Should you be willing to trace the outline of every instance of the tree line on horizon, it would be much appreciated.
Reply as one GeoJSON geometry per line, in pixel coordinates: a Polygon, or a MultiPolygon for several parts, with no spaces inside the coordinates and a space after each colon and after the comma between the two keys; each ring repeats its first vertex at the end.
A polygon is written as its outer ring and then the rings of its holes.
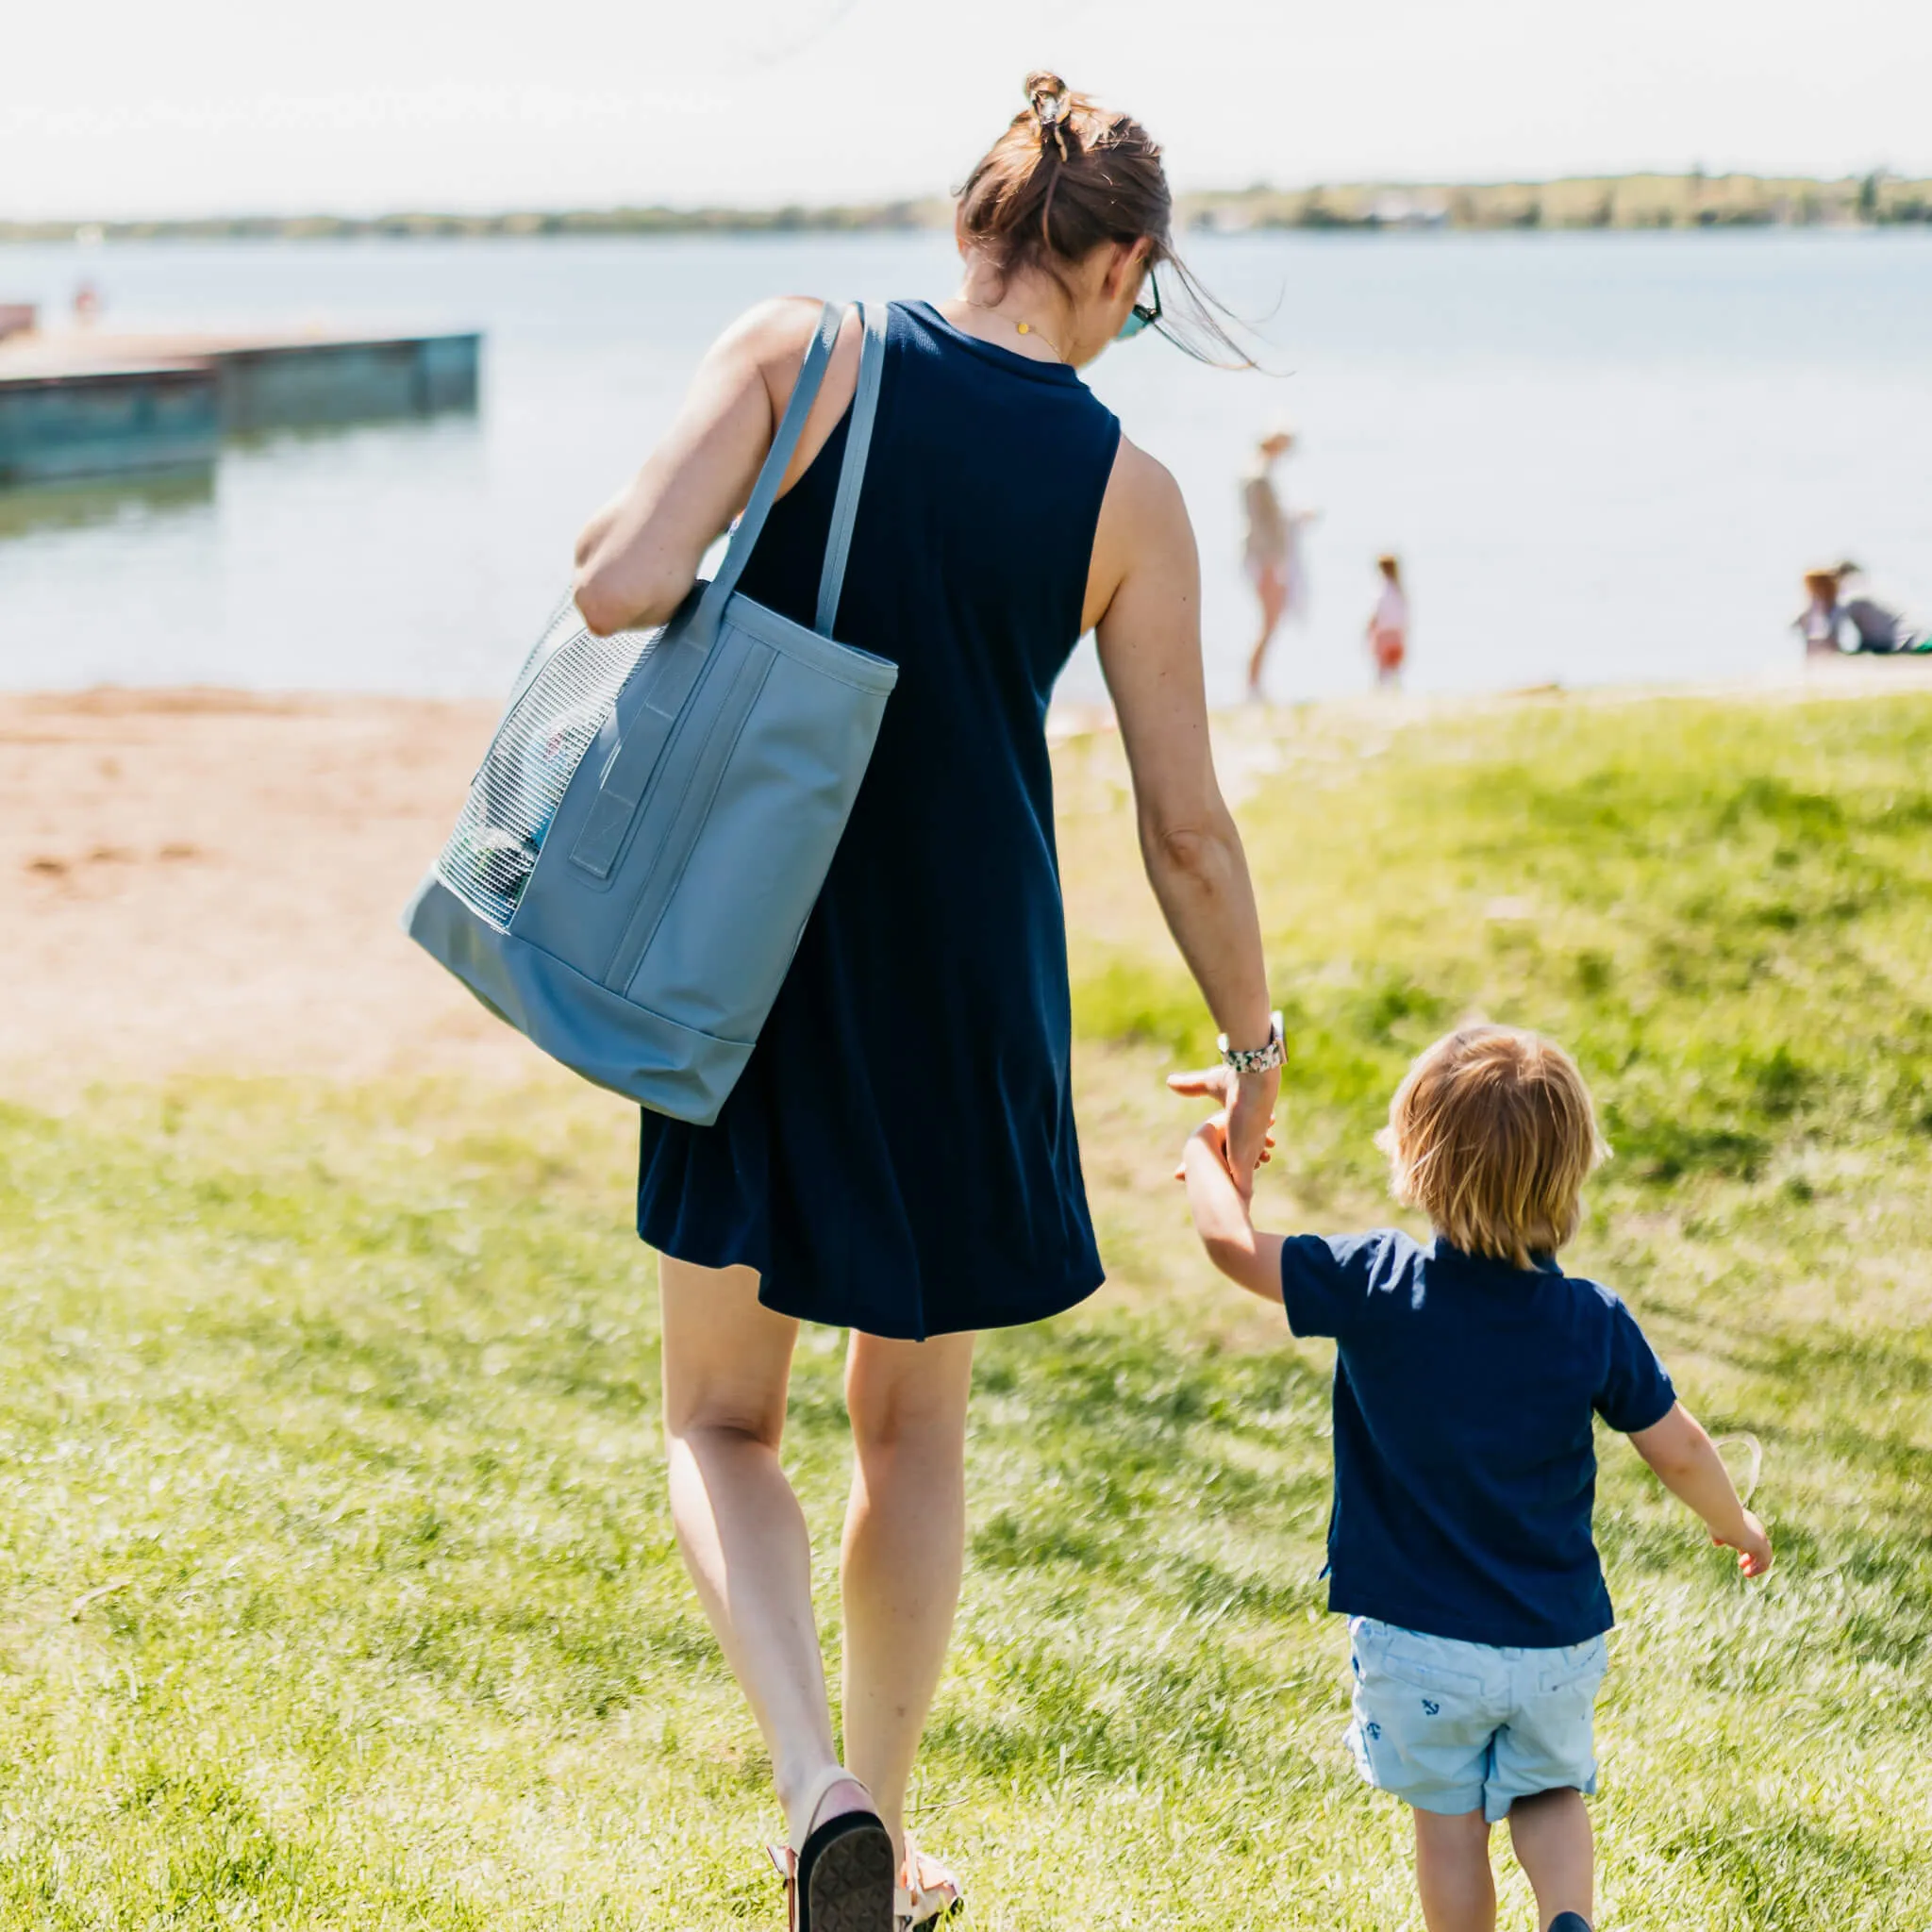
{"type": "MultiPolygon", "coordinates": [[[[1932,180],[1898,177],[1883,170],[1835,179],[1706,174],[1700,167],[1678,175],[1655,173],[1491,184],[1361,183],[1193,192],[1178,197],[1182,226],[1224,233],[1279,230],[1484,229],[1666,229],[1685,227],[1932,225],[1932,180]]],[[[772,234],[916,231],[949,226],[952,202],[931,197],[873,204],[756,208],[652,205],[589,209],[477,213],[405,211],[377,215],[240,215],[85,221],[0,220],[0,242],[42,242],[75,240],[304,240],[772,234]]]]}

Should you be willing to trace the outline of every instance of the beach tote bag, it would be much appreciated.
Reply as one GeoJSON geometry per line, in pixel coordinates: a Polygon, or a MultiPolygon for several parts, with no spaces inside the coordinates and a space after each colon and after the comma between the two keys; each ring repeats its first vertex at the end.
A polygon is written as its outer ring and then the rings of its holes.
{"type": "Polygon", "coordinates": [[[832,639],[884,362],[885,308],[865,303],[860,367],[811,630],[734,591],[777,492],[830,357],[842,315],[827,304],[771,449],[714,581],[697,584],[673,619],[657,631],[595,637],[567,603],[527,658],[451,837],[404,915],[405,929],[490,1008],[566,1066],[649,1108],[703,1125],[713,1122],[749,1057],[818,896],[869,760],[897,666],[832,639]]]}

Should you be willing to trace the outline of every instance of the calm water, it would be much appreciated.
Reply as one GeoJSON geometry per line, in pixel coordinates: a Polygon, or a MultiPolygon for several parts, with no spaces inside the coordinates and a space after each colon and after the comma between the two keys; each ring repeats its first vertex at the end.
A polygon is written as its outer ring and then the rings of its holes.
{"type": "MultiPolygon", "coordinates": [[[[1799,571],[1853,553],[1924,617],[1932,608],[1932,234],[1204,238],[1194,266],[1240,310],[1264,316],[1277,377],[1205,371],[1153,338],[1112,351],[1091,374],[1095,388],[1182,482],[1201,537],[1209,677],[1217,698],[1237,696],[1250,632],[1232,482],[1257,430],[1286,417],[1304,436],[1285,476],[1291,500],[1323,512],[1311,534],[1312,618],[1280,641],[1274,684],[1283,697],[1360,689],[1374,553],[1402,552],[1416,610],[1411,682],[1428,690],[1738,675],[1791,661],[1799,571]]],[[[562,584],[576,525],[635,466],[671,413],[700,347],[741,307],[773,291],[945,294],[955,264],[942,238],[874,239],[0,248],[0,298],[40,298],[58,312],[83,274],[103,291],[111,325],[480,326],[488,332],[483,402],[476,417],[285,436],[228,448],[210,477],[152,488],[0,493],[0,685],[190,681],[464,693],[500,690],[562,584]]],[[[1098,674],[1083,650],[1062,690],[1091,698],[1098,674]]],[[[1051,452],[1015,448],[1015,478],[1051,469],[1051,452]]]]}

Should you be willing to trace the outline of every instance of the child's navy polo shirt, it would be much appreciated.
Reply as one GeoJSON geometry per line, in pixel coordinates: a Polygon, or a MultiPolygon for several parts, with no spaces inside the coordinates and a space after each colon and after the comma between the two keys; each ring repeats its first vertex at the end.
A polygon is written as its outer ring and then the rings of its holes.
{"type": "Polygon", "coordinates": [[[1591,1532],[1595,1473],[1591,1413],[1624,1434],[1659,1423],[1676,1401],[1672,1382],[1624,1303],[1608,1291],[1549,1266],[1529,1272],[1461,1253],[1440,1240],[1427,1251],[1398,1231],[1356,1236],[1290,1238],[1282,1254],[1284,1306],[1294,1335],[1335,1337],[1339,1349],[1333,1394],[1334,1502],[1329,1529],[1330,1607],[1438,1636],[1500,1646],[1552,1647],[1579,1643],[1610,1628],[1614,1619],[1591,1532]]]}

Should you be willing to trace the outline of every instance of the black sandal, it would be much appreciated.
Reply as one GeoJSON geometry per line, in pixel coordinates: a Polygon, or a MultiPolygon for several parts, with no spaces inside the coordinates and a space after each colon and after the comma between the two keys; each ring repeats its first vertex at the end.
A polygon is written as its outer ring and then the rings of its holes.
{"type": "MultiPolygon", "coordinates": [[[[891,1839],[880,1818],[868,1810],[840,1814],[810,1831],[802,1849],[770,1845],[768,1852],[786,1881],[790,1932],[893,1932],[896,1874],[891,1839]]],[[[833,1766],[822,1775],[807,1813],[809,1818],[834,1785],[854,1780],[842,1767],[833,1766]]]]}

